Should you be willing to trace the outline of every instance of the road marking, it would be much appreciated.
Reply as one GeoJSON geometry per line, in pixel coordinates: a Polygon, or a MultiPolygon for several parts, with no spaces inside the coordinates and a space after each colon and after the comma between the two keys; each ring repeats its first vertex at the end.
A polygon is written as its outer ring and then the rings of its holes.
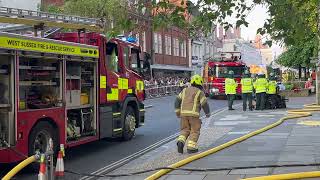
{"type": "Polygon", "coordinates": [[[240,131],[238,132],[229,132],[226,134],[233,135],[246,134],[247,134],[251,131],[240,131]]]}
{"type": "Polygon", "coordinates": [[[152,108],[154,106],[152,105],[147,105],[146,104],[145,109],[152,108]]]}
{"type": "MultiPolygon", "coordinates": [[[[116,169],[133,160],[163,145],[164,144],[169,142],[173,140],[178,137],[179,133],[179,132],[176,133],[155,143],[135,153],[117,161],[107,166],[101,168],[89,174],[91,174],[100,175],[108,173],[116,169]]],[[[225,107],[215,111],[209,115],[216,115],[226,111],[229,108],[225,107]]],[[[90,180],[97,177],[93,177],[85,176],[80,179],[81,180],[90,180]]],[[[204,128],[206,128],[209,126],[210,122],[210,120],[209,120],[205,122],[204,128]]],[[[203,116],[199,118],[202,119],[206,118],[207,117],[203,116]]],[[[242,104],[236,104],[235,107],[236,107],[242,104]]]]}
{"type": "MultiPolygon", "coordinates": [[[[99,169],[91,173],[92,174],[100,175],[111,171],[116,169],[128,162],[158,147],[162,145],[167,142],[169,142],[174,139],[179,135],[179,133],[175,133],[177,134],[174,134],[147,147],[133,154],[113,163],[109,165],[99,169]]],[[[95,178],[86,176],[84,177],[83,177],[79,180],[87,180],[95,178]]]]}

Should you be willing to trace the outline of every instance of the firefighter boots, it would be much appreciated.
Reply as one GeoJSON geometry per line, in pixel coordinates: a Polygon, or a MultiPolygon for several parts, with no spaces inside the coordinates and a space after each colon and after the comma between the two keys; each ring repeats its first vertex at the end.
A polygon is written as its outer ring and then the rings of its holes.
{"type": "Polygon", "coordinates": [[[177,145],[178,153],[179,153],[183,154],[183,150],[186,139],[186,137],[182,135],[180,135],[177,140],[177,145]]]}

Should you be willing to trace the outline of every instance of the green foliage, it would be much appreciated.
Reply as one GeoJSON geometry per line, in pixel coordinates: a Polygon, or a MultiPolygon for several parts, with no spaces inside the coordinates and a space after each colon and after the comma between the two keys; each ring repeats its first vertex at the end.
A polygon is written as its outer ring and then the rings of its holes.
{"type": "Polygon", "coordinates": [[[69,14],[81,16],[94,18],[98,18],[102,19],[105,23],[104,22],[105,31],[108,35],[112,35],[119,34],[123,30],[133,29],[131,22],[127,22],[129,21],[128,15],[126,9],[127,7],[122,5],[126,1],[120,0],[66,0],[63,9],[64,13],[69,14]]]}
{"type": "Polygon", "coordinates": [[[292,83],[284,83],[285,89],[288,90],[292,90],[294,86],[292,83]]]}
{"type": "Polygon", "coordinates": [[[277,58],[277,63],[284,66],[289,67],[297,68],[299,65],[303,67],[310,67],[310,58],[316,55],[317,51],[317,41],[316,39],[312,39],[306,42],[301,42],[298,44],[289,46],[288,50],[280,55],[278,59],[277,58]]]}

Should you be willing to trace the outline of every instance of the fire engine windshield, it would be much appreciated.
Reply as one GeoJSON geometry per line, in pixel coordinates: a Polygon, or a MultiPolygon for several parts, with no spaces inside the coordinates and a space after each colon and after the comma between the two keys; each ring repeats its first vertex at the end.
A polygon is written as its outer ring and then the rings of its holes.
{"type": "Polygon", "coordinates": [[[243,73],[245,70],[245,66],[216,66],[217,77],[227,77],[229,71],[233,71],[234,73],[234,77],[241,77],[243,73]]]}

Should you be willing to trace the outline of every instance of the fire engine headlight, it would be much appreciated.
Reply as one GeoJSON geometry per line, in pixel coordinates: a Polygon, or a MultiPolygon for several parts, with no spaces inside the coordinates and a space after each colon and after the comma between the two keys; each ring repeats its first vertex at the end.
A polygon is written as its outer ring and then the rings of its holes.
{"type": "Polygon", "coordinates": [[[209,90],[211,91],[209,92],[214,93],[218,93],[219,91],[219,89],[213,88],[209,90]]]}

